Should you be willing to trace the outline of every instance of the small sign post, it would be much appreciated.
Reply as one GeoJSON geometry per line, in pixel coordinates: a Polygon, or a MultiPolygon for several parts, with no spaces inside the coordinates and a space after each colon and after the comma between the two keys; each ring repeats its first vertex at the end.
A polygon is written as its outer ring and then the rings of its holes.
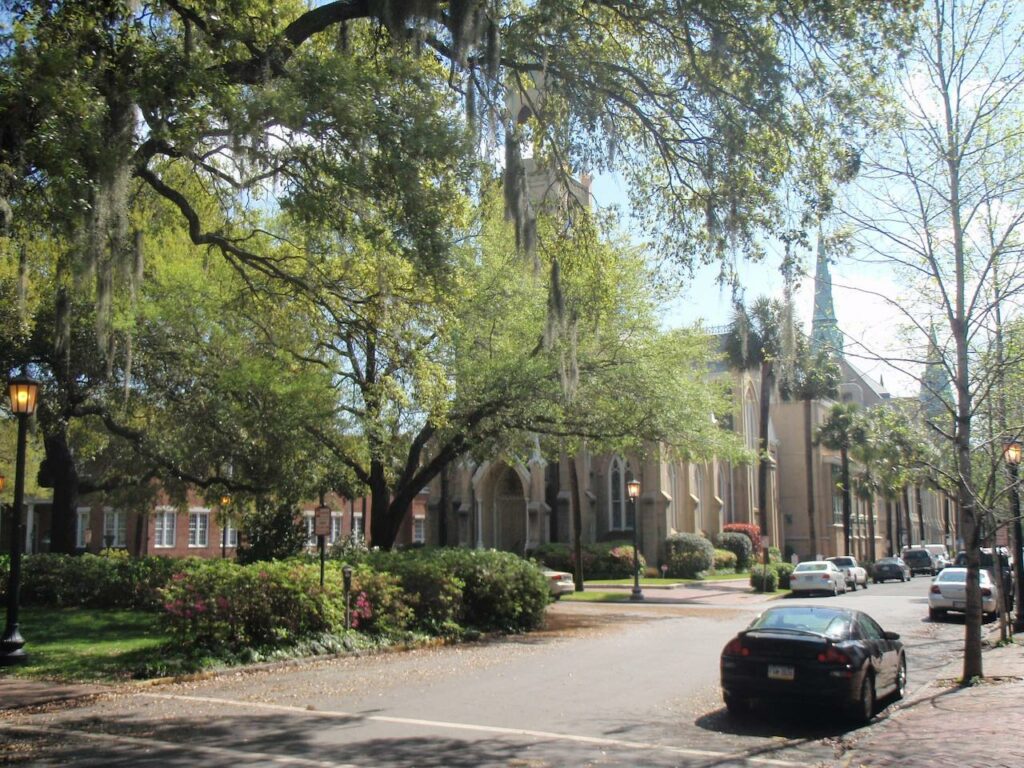
{"type": "Polygon", "coordinates": [[[320,557],[320,584],[321,590],[324,586],[325,558],[325,552],[326,538],[330,531],[331,517],[331,509],[327,506],[320,506],[315,509],[314,516],[314,532],[318,539],[318,545],[320,557]]]}

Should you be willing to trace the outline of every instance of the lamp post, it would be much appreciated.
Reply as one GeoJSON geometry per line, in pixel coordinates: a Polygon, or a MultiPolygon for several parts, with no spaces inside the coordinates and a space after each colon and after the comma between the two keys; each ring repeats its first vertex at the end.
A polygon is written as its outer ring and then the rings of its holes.
{"type": "Polygon", "coordinates": [[[638,534],[639,522],[637,512],[637,499],[640,493],[640,482],[634,479],[626,482],[628,496],[631,504],[633,515],[633,536],[634,558],[634,584],[630,598],[632,601],[642,601],[644,598],[639,582],[639,545],[638,534]]]}
{"type": "Polygon", "coordinates": [[[0,639],[0,666],[10,666],[27,663],[28,658],[23,649],[25,642],[19,631],[18,615],[20,594],[21,550],[21,514],[24,501],[24,484],[27,420],[36,410],[39,384],[23,374],[10,380],[8,386],[12,412],[18,417],[18,426],[14,497],[10,512],[10,569],[7,594],[6,623],[3,635],[0,639]]]}
{"type": "Polygon", "coordinates": [[[1022,529],[1018,480],[1019,466],[1022,456],[1022,446],[1020,441],[1014,438],[1006,438],[1004,442],[1003,451],[1010,477],[1011,485],[1010,489],[1011,509],[1014,539],[1013,544],[1015,607],[1015,616],[1013,624],[1014,633],[1024,631],[1024,617],[1021,612],[1024,608],[1024,552],[1024,543],[1022,535],[1022,529]]]}
{"type": "Polygon", "coordinates": [[[226,554],[228,527],[229,518],[228,517],[228,509],[233,498],[228,494],[223,494],[220,499],[220,503],[222,512],[222,559],[226,559],[226,554]]]}

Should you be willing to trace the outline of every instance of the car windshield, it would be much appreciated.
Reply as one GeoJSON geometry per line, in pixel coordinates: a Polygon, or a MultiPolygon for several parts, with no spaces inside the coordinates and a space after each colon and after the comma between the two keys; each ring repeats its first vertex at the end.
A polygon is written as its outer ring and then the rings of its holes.
{"type": "Polygon", "coordinates": [[[912,551],[904,553],[904,560],[930,559],[930,555],[926,551],[920,550],[918,551],[912,551]]]}
{"type": "Polygon", "coordinates": [[[894,558],[884,558],[877,561],[876,565],[897,565],[899,561],[894,558]]]}
{"type": "MultiPolygon", "coordinates": [[[[946,583],[966,583],[967,570],[963,568],[947,568],[939,573],[936,580],[946,583]]],[[[979,574],[980,584],[989,584],[989,574],[985,571],[980,569],[979,574]]]]}
{"type": "Polygon", "coordinates": [[[847,557],[837,557],[828,559],[836,565],[841,567],[848,566],[853,566],[854,562],[853,558],[847,557]]]}
{"type": "Polygon", "coordinates": [[[804,562],[806,563],[801,563],[796,566],[795,571],[801,572],[812,571],[820,571],[827,570],[827,564],[823,562],[804,562]]]}
{"type": "Polygon", "coordinates": [[[812,632],[835,638],[845,636],[851,615],[841,610],[811,606],[797,606],[767,610],[755,619],[748,628],[748,631],[759,630],[778,630],[812,632]]]}

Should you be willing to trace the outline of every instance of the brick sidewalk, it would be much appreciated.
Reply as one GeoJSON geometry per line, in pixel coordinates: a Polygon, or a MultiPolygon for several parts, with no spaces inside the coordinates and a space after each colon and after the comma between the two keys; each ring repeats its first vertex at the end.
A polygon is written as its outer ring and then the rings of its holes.
{"type": "Polygon", "coordinates": [[[983,654],[984,682],[968,688],[960,688],[955,683],[962,673],[962,661],[957,661],[944,668],[937,679],[923,688],[888,717],[860,731],[850,751],[834,764],[835,768],[931,768],[938,766],[955,766],[959,768],[1021,768],[1024,763],[1024,677],[1024,645],[1013,644],[987,648],[983,654]]]}

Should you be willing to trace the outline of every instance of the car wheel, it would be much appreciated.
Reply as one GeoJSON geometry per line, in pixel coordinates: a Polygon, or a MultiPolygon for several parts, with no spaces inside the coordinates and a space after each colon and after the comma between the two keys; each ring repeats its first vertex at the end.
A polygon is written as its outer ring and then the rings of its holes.
{"type": "Polygon", "coordinates": [[[900,577],[900,581],[902,582],[906,582],[907,581],[907,577],[905,575],[901,575],[900,577]]]}
{"type": "Polygon", "coordinates": [[[862,586],[866,591],[868,588],[868,581],[866,576],[862,586]]]}
{"type": "Polygon", "coordinates": [[[876,578],[877,579],[873,579],[874,584],[878,585],[878,584],[882,582],[880,580],[876,578]]]}
{"type": "Polygon", "coordinates": [[[734,717],[741,718],[749,714],[750,708],[749,702],[744,699],[728,694],[723,694],[723,699],[727,710],[730,715],[734,717]]]}
{"type": "Polygon", "coordinates": [[[857,589],[857,583],[855,579],[852,583],[852,591],[854,591],[854,593],[857,589]]]}
{"type": "Polygon", "coordinates": [[[930,620],[935,622],[943,620],[945,617],[945,611],[939,609],[935,609],[929,608],[929,616],[930,620]]]}
{"type": "Polygon", "coordinates": [[[899,700],[903,698],[906,692],[907,676],[906,662],[905,657],[901,655],[895,683],[895,689],[893,693],[893,700],[899,700]]]}
{"type": "Polygon", "coordinates": [[[838,593],[838,588],[836,584],[833,581],[832,588],[832,595],[833,597],[837,597],[839,592],[838,593]]]}
{"type": "Polygon", "coordinates": [[[859,724],[867,724],[871,720],[875,713],[875,708],[876,704],[874,682],[873,678],[870,673],[866,673],[860,689],[860,693],[853,712],[855,721],[859,724]]]}

